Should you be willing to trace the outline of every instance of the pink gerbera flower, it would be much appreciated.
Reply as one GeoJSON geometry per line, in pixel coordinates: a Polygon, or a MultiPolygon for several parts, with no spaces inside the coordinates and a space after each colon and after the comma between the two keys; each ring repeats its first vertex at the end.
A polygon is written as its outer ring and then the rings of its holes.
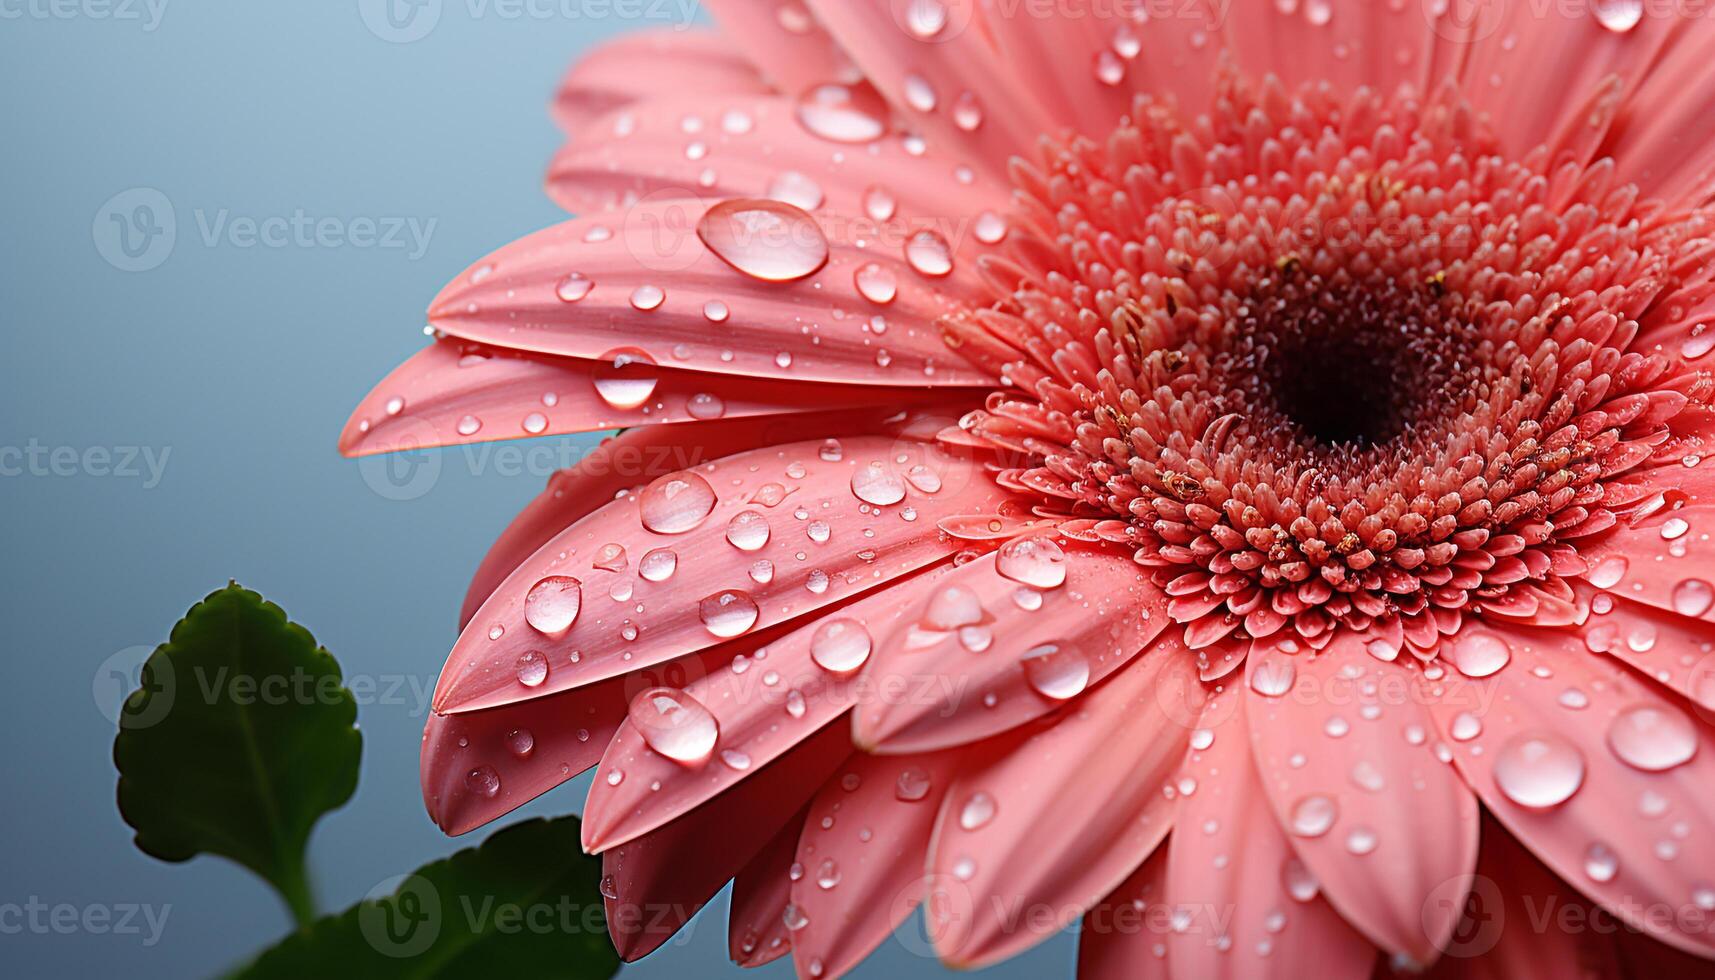
{"type": "Polygon", "coordinates": [[[448,286],[430,309],[435,339],[359,406],[341,444],[348,453],[617,428],[630,430],[554,481],[501,539],[477,575],[424,739],[423,786],[430,814],[451,834],[481,826],[594,765],[584,843],[603,855],[612,938],[628,960],[649,953],[734,877],[731,955],[750,966],[792,953],[800,977],[848,972],[921,901],[945,962],[978,967],[1017,953],[1083,917],[1082,977],[1369,977],[1377,968],[1478,976],[1652,975],[1715,957],[1715,476],[1710,375],[1715,174],[1715,25],[1701,6],[1332,0],[1158,3],[725,0],[711,3],[727,33],[657,33],[614,41],[571,71],[557,107],[572,140],[551,167],[549,193],[579,217],[498,250],[448,286]]]}

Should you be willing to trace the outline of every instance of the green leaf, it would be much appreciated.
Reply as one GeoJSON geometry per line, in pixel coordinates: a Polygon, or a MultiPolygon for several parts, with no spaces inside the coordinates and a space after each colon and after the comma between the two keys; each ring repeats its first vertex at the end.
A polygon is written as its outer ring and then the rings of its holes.
{"type": "Polygon", "coordinates": [[[327,917],[292,935],[235,975],[244,980],[290,980],[329,975],[381,978],[553,977],[598,980],[615,974],[620,963],[607,938],[602,896],[599,891],[600,860],[581,853],[579,820],[567,818],[525,821],[497,832],[481,845],[376,885],[369,898],[339,915],[327,917]]]}
{"type": "Polygon", "coordinates": [[[233,583],[194,606],[143,666],[140,687],[125,702],[113,751],[119,773],[118,806],[141,851],[175,863],[203,853],[222,855],[254,871],[277,889],[300,925],[315,916],[305,865],[305,850],[313,827],[322,815],[348,801],[356,788],[362,739],[355,727],[356,701],[342,683],[338,662],[279,608],[233,583]]]}

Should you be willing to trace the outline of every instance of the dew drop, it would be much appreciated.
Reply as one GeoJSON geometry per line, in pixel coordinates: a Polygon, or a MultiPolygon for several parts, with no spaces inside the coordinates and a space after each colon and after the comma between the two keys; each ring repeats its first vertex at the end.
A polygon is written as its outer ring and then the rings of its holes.
{"type": "Polygon", "coordinates": [[[1491,676],[1503,668],[1510,660],[1511,652],[1506,642],[1494,633],[1467,630],[1462,633],[1452,646],[1451,657],[1454,666],[1467,677],[1480,678],[1491,676]]]}
{"type": "Polygon", "coordinates": [[[1563,737],[1548,733],[1520,733],[1508,740],[1495,755],[1493,773],[1496,784],[1507,797],[1521,806],[1536,809],[1551,808],[1567,801],[1581,786],[1585,771],[1585,760],[1577,747],[1563,737]]]}
{"type": "Polygon", "coordinates": [[[1291,657],[1271,649],[1262,654],[1250,670],[1249,685],[1254,692],[1267,697],[1282,697],[1291,690],[1296,678],[1296,669],[1291,657]]]}
{"type": "Polygon", "coordinates": [[[654,285],[644,284],[635,288],[630,297],[630,303],[633,308],[641,312],[648,312],[657,309],[664,303],[665,294],[662,289],[654,285]]]}
{"type": "Polygon", "coordinates": [[[1697,747],[1697,734],[1692,722],[1682,713],[1665,703],[1634,705],[1623,710],[1613,719],[1607,732],[1607,744],[1617,757],[1634,768],[1649,772],[1665,771],[1688,762],[1695,754],[1697,747]]]}
{"type": "Polygon", "coordinates": [[[516,675],[519,683],[526,687],[537,687],[544,683],[549,673],[549,665],[546,655],[540,651],[532,650],[521,653],[516,662],[516,675]]]}
{"type": "Polygon", "coordinates": [[[822,622],[812,634],[809,645],[812,659],[821,668],[835,674],[849,674],[861,668],[871,655],[872,639],[866,628],[855,619],[837,618],[822,622]]]}
{"type": "Polygon", "coordinates": [[[644,554],[638,565],[638,574],[647,581],[659,583],[671,578],[676,571],[678,560],[677,553],[669,549],[656,549],[644,554]]]}
{"type": "Polygon", "coordinates": [[[863,204],[866,215],[876,221],[886,221],[891,219],[897,211],[897,201],[891,191],[880,185],[872,185],[863,194],[863,204]]]}
{"type": "Polygon", "coordinates": [[[556,288],[556,295],[563,302],[570,303],[577,302],[588,296],[593,289],[595,284],[589,277],[577,272],[572,272],[560,280],[556,288]]]}
{"type": "Polygon", "coordinates": [[[467,788],[471,791],[486,798],[493,798],[498,794],[501,784],[500,777],[494,769],[488,766],[480,766],[469,771],[466,776],[465,783],[467,788]]]}
{"type": "Polygon", "coordinates": [[[674,761],[686,765],[700,765],[710,757],[718,740],[718,723],[706,707],[685,691],[663,687],[642,691],[630,703],[628,718],[653,750],[674,761]]]}
{"type": "Polygon", "coordinates": [[[1622,34],[1631,31],[1641,21],[1644,11],[1643,0],[1594,0],[1593,5],[1594,14],[1601,25],[1614,33],[1622,34]]]}
{"type": "Polygon", "coordinates": [[[897,281],[891,271],[876,262],[868,262],[854,271],[854,284],[861,295],[871,302],[884,305],[893,302],[897,295],[898,290],[897,281]]]}
{"type": "Polygon", "coordinates": [[[656,389],[659,379],[656,361],[646,352],[636,348],[627,347],[611,350],[602,355],[593,375],[596,392],[606,404],[614,409],[627,410],[636,408],[646,403],[656,389]]]}
{"type": "Polygon", "coordinates": [[[988,824],[996,815],[997,807],[993,798],[985,792],[977,792],[967,799],[960,812],[959,825],[964,831],[975,831],[988,824]]]}
{"type": "Polygon", "coordinates": [[[919,768],[912,767],[904,770],[898,777],[895,787],[895,797],[904,802],[917,802],[926,798],[931,788],[931,778],[927,772],[919,768]]]}
{"type": "Polygon", "coordinates": [[[850,484],[852,492],[859,499],[876,507],[893,505],[904,499],[906,493],[905,480],[896,473],[878,463],[871,463],[855,471],[850,484]]]}
{"type": "Polygon", "coordinates": [[[812,211],[824,202],[824,191],[811,177],[796,171],[785,171],[775,177],[771,182],[766,196],[770,199],[791,205],[804,211],[812,211]]]}
{"type": "Polygon", "coordinates": [[[715,323],[725,322],[730,314],[727,304],[718,300],[708,300],[703,307],[703,313],[706,319],[715,323]]]}
{"type": "Polygon", "coordinates": [[[930,277],[944,277],[953,270],[952,251],[945,238],[933,230],[921,230],[911,236],[905,247],[905,255],[908,263],[920,274],[930,277]]]}
{"type": "Polygon", "coordinates": [[[885,133],[888,110],[885,100],[867,82],[851,85],[829,83],[810,87],[798,98],[795,117],[802,126],[816,136],[836,142],[865,143],[878,139],[885,133]]]}
{"type": "Polygon", "coordinates": [[[1585,853],[1583,867],[1585,874],[1593,881],[1600,883],[1610,882],[1617,875],[1619,864],[1617,855],[1609,848],[1600,842],[1591,844],[1585,853]]]}
{"type": "Polygon", "coordinates": [[[527,624],[537,631],[549,636],[559,636],[565,633],[577,619],[581,606],[581,583],[577,579],[567,576],[547,576],[533,585],[526,596],[524,614],[527,624]]]}
{"type": "Polygon", "coordinates": [[[1293,805],[1290,814],[1289,830],[1296,836],[1310,838],[1319,837],[1325,834],[1332,828],[1337,816],[1337,806],[1332,798],[1321,794],[1314,794],[1302,798],[1293,805]]]}
{"type": "Polygon", "coordinates": [[[759,609],[748,593],[738,590],[727,590],[705,597],[699,604],[699,616],[705,627],[713,635],[720,638],[731,638],[742,634],[753,628],[759,617],[759,609]]]}
{"type": "Polygon", "coordinates": [[[1698,617],[1706,613],[1715,602],[1715,590],[1705,579],[1689,578],[1678,583],[1672,591],[1672,605],[1677,613],[1690,617],[1698,617]]]}
{"type": "Polygon", "coordinates": [[[715,255],[743,274],[767,282],[787,282],[803,279],[819,271],[828,262],[829,250],[827,239],[815,219],[798,207],[777,201],[756,199],[733,199],[716,204],[706,212],[697,225],[697,236],[715,255]]]}
{"type": "Polygon", "coordinates": [[[973,92],[965,91],[954,102],[952,109],[952,117],[955,124],[959,129],[968,132],[974,131],[982,125],[984,114],[981,102],[973,92]]]}
{"type": "Polygon", "coordinates": [[[964,626],[980,623],[984,616],[981,601],[974,592],[961,586],[953,585],[940,590],[931,599],[922,624],[931,629],[950,632],[964,626]]]}
{"type": "Polygon", "coordinates": [[[1037,646],[1026,652],[1021,661],[1027,682],[1039,694],[1053,700],[1068,700],[1083,692],[1089,682],[1091,671],[1088,659],[1071,646],[1050,643],[1037,646]]]}
{"type": "Polygon", "coordinates": [[[729,521],[726,536],[730,544],[742,551],[751,552],[759,550],[766,545],[770,536],[770,527],[768,521],[760,512],[753,510],[745,510],[736,515],[729,521]]]}
{"type": "Polygon", "coordinates": [[[1039,535],[1015,538],[1002,545],[997,554],[996,569],[1001,575],[1013,581],[1041,590],[1058,588],[1065,583],[1067,573],[1066,566],[1067,558],[1061,546],[1048,537],[1039,535]]]}
{"type": "Polygon", "coordinates": [[[639,495],[640,520],[646,529],[660,534],[680,534],[691,530],[700,525],[712,511],[716,502],[716,495],[706,480],[694,473],[683,471],[656,478],[639,495]]]}
{"type": "Polygon", "coordinates": [[[509,749],[516,755],[522,758],[530,755],[533,750],[535,742],[533,735],[528,729],[519,728],[507,734],[506,741],[509,749]]]}

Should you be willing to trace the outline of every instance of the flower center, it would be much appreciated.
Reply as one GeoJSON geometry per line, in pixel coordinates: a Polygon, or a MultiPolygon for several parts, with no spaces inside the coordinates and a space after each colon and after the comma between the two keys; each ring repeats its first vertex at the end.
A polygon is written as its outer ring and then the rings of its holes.
{"type": "Polygon", "coordinates": [[[1313,89],[1292,98],[1271,81],[1258,92],[1231,78],[1210,113],[1193,119],[1143,98],[1105,143],[1073,136],[1032,165],[1021,164],[1012,236],[986,267],[995,302],[942,323],[950,343],[1008,383],[961,427],[1002,454],[1001,484],[1036,499],[1032,511],[1069,535],[1129,546],[1173,597],[1170,608],[1194,650],[1291,631],[1319,647],[1337,626],[1383,629],[1423,657],[1468,614],[1514,615],[1573,605],[1563,576],[1584,570],[1571,541],[1622,520],[1632,505],[1604,486],[1649,458],[1684,405],[1709,401],[1710,381],[1635,343],[1645,311],[1674,302],[1676,256],[1710,231],[1707,212],[1670,215],[1609,183],[1604,167],[1548,173],[1546,150],[1520,162],[1501,157],[1459,104],[1359,94],[1342,106],[1313,89]]]}

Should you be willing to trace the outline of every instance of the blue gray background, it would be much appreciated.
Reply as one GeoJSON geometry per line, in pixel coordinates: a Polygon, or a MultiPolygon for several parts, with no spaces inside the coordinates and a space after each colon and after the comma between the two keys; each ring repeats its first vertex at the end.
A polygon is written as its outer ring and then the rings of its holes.
{"type": "MultiPolygon", "coordinates": [[[[194,601],[233,578],[280,603],[377,691],[359,709],[366,744],[355,800],[323,821],[313,842],[312,869],[324,909],[343,908],[389,877],[474,842],[445,840],[424,816],[417,790],[417,751],[428,692],[453,637],[459,599],[479,556],[547,476],[497,456],[445,453],[428,488],[338,458],[333,445],[346,414],[368,387],[421,344],[422,311],[438,288],[486,250],[562,218],[539,190],[544,167],[559,140],[545,107],[564,66],[580,51],[616,32],[684,20],[679,0],[418,0],[400,0],[392,22],[365,0],[0,0],[0,315],[6,346],[0,361],[0,601],[4,601],[6,674],[0,710],[0,905],[171,906],[158,940],[85,931],[0,933],[0,972],[10,976],[210,976],[282,936],[289,922],[271,892],[237,867],[210,857],[171,867],[140,855],[115,810],[110,716],[140,658],[194,601]],[[252,241],[248,223],[303,215],[308,232],[252,241]],[[369,242],[367,231],[413,220],[427,244],[369,242]]],[[[740,975],[725,959],[724,897],[674,946],[625,971],[636,977],[740,975]]],[[[1065,936],[990,973],[1018,977],[1070,976],[1074,944],[1065,936]]],[[[858,976],[942,976],[941,967],[892,940],[858,976]]],[[[582,803],[582,783],[535,803],[526,813],[569,813],[582,803]]]]}

